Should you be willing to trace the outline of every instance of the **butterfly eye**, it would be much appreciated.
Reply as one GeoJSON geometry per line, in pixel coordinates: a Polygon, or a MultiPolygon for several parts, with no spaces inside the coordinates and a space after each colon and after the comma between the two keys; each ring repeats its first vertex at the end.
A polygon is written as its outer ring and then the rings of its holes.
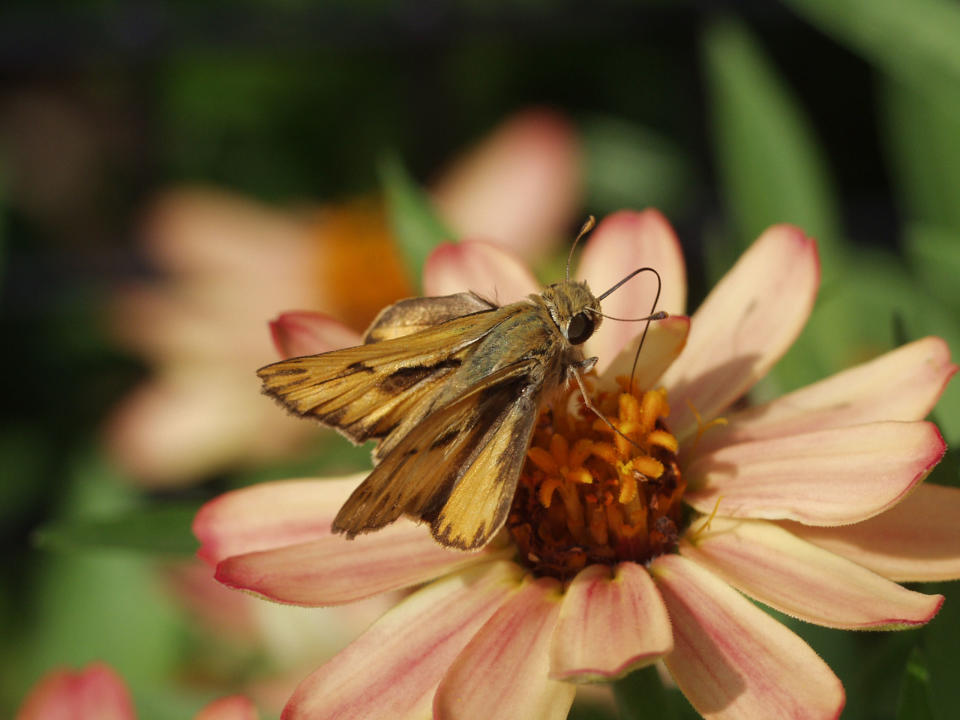
{"type": "Polygon", "coordinates": [[[573,316],[567,326],[567,338],[570,343],[574,345],[579,345],[586,341],[592,334],[595,328],[594,320],[585,313],[581,312],[573,316]]]}

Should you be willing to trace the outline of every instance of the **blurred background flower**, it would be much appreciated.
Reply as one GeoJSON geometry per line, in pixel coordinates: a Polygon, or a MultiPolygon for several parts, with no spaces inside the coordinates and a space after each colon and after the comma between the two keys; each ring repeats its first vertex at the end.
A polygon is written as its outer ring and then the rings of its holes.
{"type": "MultiPolygon", "coordinates": [[[[0,570],[0,716],[12,716],[34,684],[51,668],[107,661],[126,682],[140,717],[180,720],[214,699],[298,670],[284,661],[299,654],[282,640],[304,615],[283,626],[222,603],[225,636],[171,567],[189,562],[196,548],[188,525],[199,504],[224,490],[274,478],[341,474],[365,468],[367,451],[290,421],[258,392],[254,368],[276,356],[265,323],[283,311],[301,307],[326,313],[356,331],[391,297],[417,292],[422,262],[440,240],[504,238],[546,280],[561,274],[567,247],[586,214],[657,206],[676,228],[687,258],[692,306],[764,227],[788,221],[819,241],[824,279],[811,320],[795,346],[750,397],[761,402],[927,334],[942,336],[960,356],[960,8],[950,0],[783,0],[777,3],[520,3],[270,3],[81,2],[48,6],[13,0],[0,9],[0,318],[5,339],[0,427],[0,526],[6,550],[0,570]]],[[[955,588],[929,583],[915,588],[947,597],[942,611],[925,629],[847,636],[780,617],[828,662],[845,683],[848,718],[951,717],[960,705],[960,599],[955,588]]],[[[951,448],[930,481],[959,484],[960,383],[950,385],[933,415],[951,448]]],[[[668,691],[666,709],[645,706],[653,696],[628,679],[616,688],[623,716],[691,716],[679,693],[668,691]]],[[[573,718],[609,718],[610,708],[574,705],[573,718]]]]}

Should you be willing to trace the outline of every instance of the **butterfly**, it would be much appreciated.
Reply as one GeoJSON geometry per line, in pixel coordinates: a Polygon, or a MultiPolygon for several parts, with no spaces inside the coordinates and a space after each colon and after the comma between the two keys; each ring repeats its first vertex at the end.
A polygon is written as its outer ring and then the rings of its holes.
{"type": "MultiPolygon", "coordinates": [[[[334,519],[332,530],[349,538],[384,527],[404,515],[428,524],[435,539],[444,546],[471,551],[483,547],[505,523],[541,407],[569,378],[579,383],[586,405],[609,423],[590,403],[580,376],[592,369],[598,358],[585,358],[582,347],[602,321],[601,300],[633,276],[653,268],[637,269],[600,296],[595,296],[585,282],[569,280],[569,259],[565,278],[523,301],[501,306],[470,291],[447,296],[404,299],[383,309],[366,332],[363,345],[273,363],[258,370],[264,392],[293,413],[335,428],[356,444],[375,439],[374,469],[354,491],[334,519]]],[[[591,216],[569,251],[594,224],[591,216]]],[[[667,316],[662,312],[634,320],[658,320],[667,316]]]]}

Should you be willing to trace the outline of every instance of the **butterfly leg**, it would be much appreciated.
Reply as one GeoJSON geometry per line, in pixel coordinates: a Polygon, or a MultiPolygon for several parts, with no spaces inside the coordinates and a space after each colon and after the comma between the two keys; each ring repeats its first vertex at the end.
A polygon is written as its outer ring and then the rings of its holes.
{"type": "Polygon", "coordinates": [[[581,393],[585,406],[613,430],[618,435],[639,450],[643,450],[640,445],[620,431],[611,421],[594,406],[588,395],[582,379],[581,372],[589,372],[595,365],[598,359],[596,356],[568,366],[568,374],[574,378],[577,383],[581,393]]]}

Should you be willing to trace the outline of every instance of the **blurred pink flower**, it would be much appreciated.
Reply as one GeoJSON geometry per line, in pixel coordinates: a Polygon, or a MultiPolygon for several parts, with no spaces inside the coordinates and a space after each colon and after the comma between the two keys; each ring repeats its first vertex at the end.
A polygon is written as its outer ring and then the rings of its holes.
{"type": "MultiPolygon", "coordinates": [[[[41,678],[28,695],[16,716],[16,720],[135,720],[136,715],[130,695],[123,680],[108,666],[102,663],[92,663],[81,671],[59,670],[51,671],[41,678]]],[[[195,716],[195,720],[257,720],[258,714],[252,703],[246,698],[239,696],[230,696],[214,701],[206,706],[195,716]]]]}
{"type": "MultiPolygon", "coordinates": [[[[113,457],[126,471],[148,485],[181,484],[211,472],[276,457],[301,444],[316,429],[288,418],[277,419],[274,404],[261,396],[252,369],[276,358],[262,329],[269,318],[290,307],[311,307],[337,318],[354,330],[362,330],[382,307],[412,292],[379,203],[363,201],[299,212],[274,209],[225,192],[195,188],[172,191],[157,198],[142,227],[146,253],[166,277],[126,288],[114,300],[111,325],[118,340],[148,361],[153,375],[121,402],[106,426],[106,442],[113,457]]],[[[461,237],[499,237],[521,256],[536,257],[564,234],[575,207],[580,179],[578,141],[564,118],[545,110],[531,110],[513,116],[439,179],[434,188],[439,210],[449,227],[461,237]]]]}
{"type": "MultiPolygon", "coordinates": [[[[280,602],[310,605],[347,603],[388,590],[427,584],[394,607],[353,643],[303,681],[284,710],[284,720],[344,717],[434,718],[566,717],[578,683],[612,679],[661,659],[697,711],[710,718],[838,718],[846,698],[839,680],[809,646],[739,593],[808,622],[842,629],[896,629],[928,622],[944,599],[907,590],[894,582],[960,578],[960,489],[921,484],[946,449],[937,428],[924,420],[955,370],[944,342],[931,336],[759,407],[731,409],[788,349],[807,319],[820,281],[816,245],[793,226],[777,226],[764,233],[711,292],[693,316],[685,317],[686,274],[676,235],[658,212],[619,212],[600,224],[584,250],[577,275],[602,291],[634,267],[655,266],[664,280],[660,305],[671,317],[650,327],[631,395],[625,381],[638,343],[636,325],[608,321],[589,339],[586,354],[599,356],[592,399],[643,451],[615,436],[563,395],[539,423],[504,534],[480,552],[463,553],[437,545],[426,528],[405,520],[350,541],[331,533],[331,519],[362,477],[273,483],[229,493],[207,504],[194,520],[201,551],[222,583],[280,602]],[[694,512],[688,523],[681,502],[694,512]]],[[[426,265],[425,287],[430,294],[470,289],[510,303],[537,289],[520,260],[493,245],[469,242],[437,248],[426,265]]],[[[634,281],[604,300],[604,313],[627,318],[649,310],[653,284],[634,281]]],[[[304,349],[328,332],[324,318],[278,319],[274,336],[304,349]]]]}

